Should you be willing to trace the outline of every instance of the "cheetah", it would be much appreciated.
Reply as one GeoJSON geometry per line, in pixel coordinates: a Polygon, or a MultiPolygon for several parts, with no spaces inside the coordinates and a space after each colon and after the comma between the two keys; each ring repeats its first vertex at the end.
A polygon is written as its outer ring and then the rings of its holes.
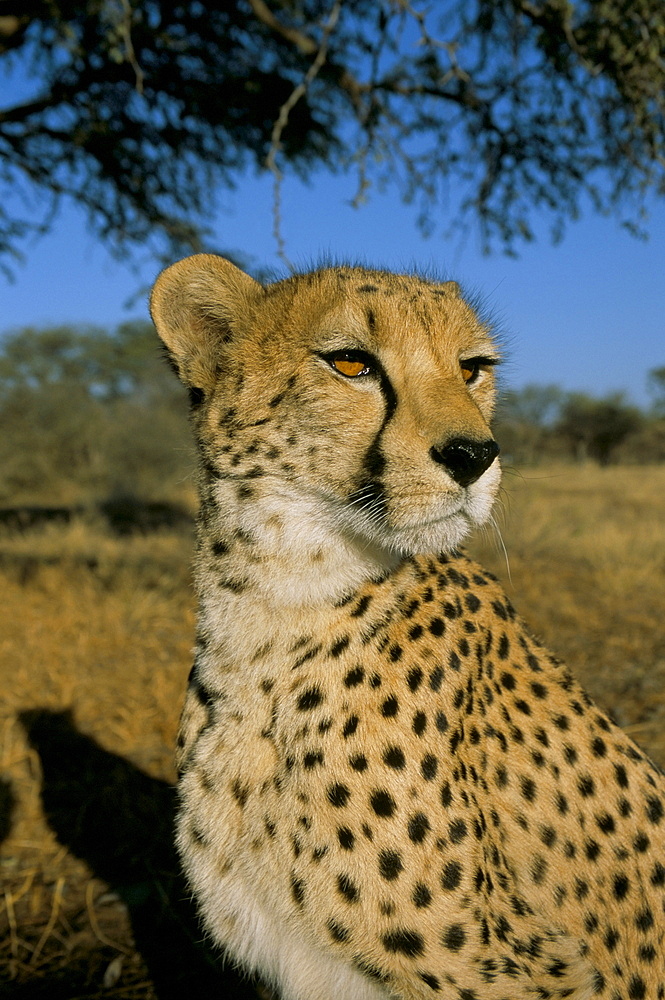
{"type": "Polygon", "coordinates": [[[196,255],[169,267],[157,280],[151,301],[153,319],[177,374],[188,388],[199,459],[200,505],[195,576],[199,609],[196,649],[178,740],[179,789],[178,848],[206,930],[237,966],[256,974],[284,1000],[588,1000],[662,1000],[665,996],[665,779],[655,765],[591,701],[565,667],[531,636],[494,577],[459,550],[468,529],[487,521],[501,481],[497,446],[490,430],[498,352],[488,325],[454,282],[335,265],[263,286],[219,256],[196,255]]]}

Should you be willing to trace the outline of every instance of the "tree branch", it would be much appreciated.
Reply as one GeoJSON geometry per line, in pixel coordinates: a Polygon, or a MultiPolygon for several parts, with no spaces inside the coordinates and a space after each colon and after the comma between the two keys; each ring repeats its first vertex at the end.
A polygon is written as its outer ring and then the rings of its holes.
{"type": "Polygon", "coordinates": [[[286,40],[295,45],[303,55],[313,55],[318,52],[319,47],[317,43],[306,34],[284,25],[278,20],[263,0],[249,0],[249,4],[253,12],[259,21],[286,40]]]}

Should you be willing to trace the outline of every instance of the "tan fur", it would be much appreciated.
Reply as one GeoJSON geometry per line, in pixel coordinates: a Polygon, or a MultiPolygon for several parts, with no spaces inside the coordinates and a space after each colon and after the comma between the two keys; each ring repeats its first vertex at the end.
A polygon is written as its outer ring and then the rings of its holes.
{"type": "Polygon", "coordinates": [[[491,334],[453,282],[437,285],[412,276],[336,267],[262,287],[225,260],[199,255],[162,273],[151,298],[155,324],[193,398],[193,420],[201,458],[199,535],[196,574],[200,608],[196,658],[183,715],[178,754],[181,771],[178,845],[207,929],[234,960],[259,973],[287,1000],[387,999],[504,1000],[607,997],[634,1000],[665,997],[665,786],[661,774],[594,706],[562,667],[531,638],[494,579],[456,550],[470,528],[487,520],[500,482],[489,429],[494,399],[491,334]],[[367,373],[348,378],[335,368],[334,357],[350,350],[371,360],[367,373]],[[461,370],[473,358],[482,360],[468,384],[461,370]],[[487,455],[467,476],[465,455],[487,455]]]}

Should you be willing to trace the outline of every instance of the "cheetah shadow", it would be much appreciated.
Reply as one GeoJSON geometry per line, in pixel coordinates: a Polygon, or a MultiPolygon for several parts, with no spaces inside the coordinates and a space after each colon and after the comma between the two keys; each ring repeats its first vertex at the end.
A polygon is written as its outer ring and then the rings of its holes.
{"type": "Polygon", "coordinates": [[[3,778],[0,778],[0,845],[7,838],[11,830],[12,818],[15,806],[15,797],[10,783],[3,778]]]}
{"type": "MultiPolygon", "coordinates": [[[[230,1000],[258,1000],[254,986],[225,964],[219,952],[207,947],[190,895],[180,870],[173,840],[176,799],[174,786],[153,778],[123,758],[103,749],[94,739],[77,731],[71,713],[32,709],[19,715],[30,744],[40,756],[42,771],[41,798],[45,817],[60,843],[81,860],[121,898],[128,910],[136,948],[143,958],[159,1000],[197,1000],[217,996],[230,1000]]],[[[18,991],[16,996],[28,996],[30,991],[18,991]]]]}

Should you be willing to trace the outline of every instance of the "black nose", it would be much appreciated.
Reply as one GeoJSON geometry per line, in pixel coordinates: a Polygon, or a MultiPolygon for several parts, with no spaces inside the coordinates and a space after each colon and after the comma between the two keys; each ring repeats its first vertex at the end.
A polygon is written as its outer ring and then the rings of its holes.
{"type": "Polygon", "coordinates": [[[456,483],[463,487],[467,487],[478,479],[490,466],[499,452],[499,447],[494,439],[479,441],[460,437],[453,439],[441,447],[431,447],[430,455],[434,461],[443,465],[456,483]]]}

